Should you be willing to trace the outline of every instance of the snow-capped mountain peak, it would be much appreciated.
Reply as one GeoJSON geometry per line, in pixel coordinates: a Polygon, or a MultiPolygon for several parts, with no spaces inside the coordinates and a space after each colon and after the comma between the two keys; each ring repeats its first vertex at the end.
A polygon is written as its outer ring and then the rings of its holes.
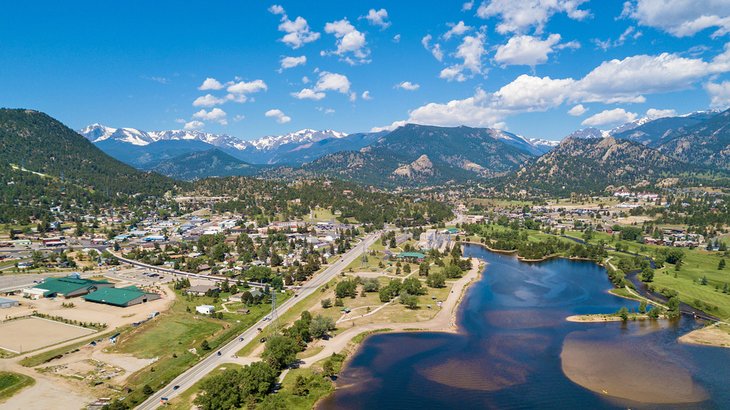
{"type": "Polygon", "coordinates": [[[80,130],[80,134],[84,136],[92,142],[97,142],[102,141],[109,138],[117,129],[115,128],[107,127],[98,123],[94,123],[80,130]]]}
{"type": "Polygon", "coordinates": [[[347,136],[349,134],[328,129],[320,131],[311,129],[303,129],[291,133],[279,136],[268,136],[255,140],[250,141],[250,144],[260,150],[271,150],[287,144],[298,144],[318,142],[325,139],[334,138],[339,139],[347,136]]]}
{"type": "Polygon", "coordinates": [[[304,129],[280,136],[268,136],[254,140],[246,141],[224,134],[215,134],[194,130],[183,130],[143,131],[133,128],[114,128],[95,123],[82,129],[78,132],[93,143],[98,143],[109,139],[134,145],[142,146],[159,141],[182,140],[195,140],[223,148],[230,148],[238,150],[245,150],[251,148],[261,151],[269,151],[288,144],[304,144],[317,142],[326,139],[334,138],[338,139],[346,137],[347,133],[331,130],[322,130],[304,129]]]}

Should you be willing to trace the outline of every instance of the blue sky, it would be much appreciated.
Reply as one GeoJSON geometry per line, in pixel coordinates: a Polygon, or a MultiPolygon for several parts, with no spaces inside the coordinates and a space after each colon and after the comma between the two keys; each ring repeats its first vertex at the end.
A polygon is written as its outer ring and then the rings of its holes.
{"type": "Polygon", "coordinates": [[[68,1],[12,2],[4,5],[0,21],[0,106],[32,108],[44,111],[77,129],[94,122],[150,130],[186,128],[227,134],[246,139],[310,128],[355,132],[395,126],[407,121],[439,125],[496,126],[528,137],[558,139],[577,128],[592,126],[606,129],[630,119],[726,107],[730,99],[730,2],[723,0],[583,0],[391,1],[369,2],[322,1],[260,2],[261,1],[68,1]]]}

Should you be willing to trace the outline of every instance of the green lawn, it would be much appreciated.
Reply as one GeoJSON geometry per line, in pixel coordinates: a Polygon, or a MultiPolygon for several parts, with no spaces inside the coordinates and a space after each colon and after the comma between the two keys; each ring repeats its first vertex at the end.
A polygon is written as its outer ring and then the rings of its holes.
{"type": "Polygon", "coordinates": [[[22,374],[7,372],[0,372],[0,402],[1,402],[9,398],[19,391],[26,387],[33,385],[36,381],[32,378],[22,374]]]}
{"type": "Polygon", "coordinates": [[[305,222],[313,223],[320,222],[329,222],[336,219],[337,215],[333,214],[330,209],[322,208],[317,207],[312,214],[308,214],[303,218],[305,222]]]}

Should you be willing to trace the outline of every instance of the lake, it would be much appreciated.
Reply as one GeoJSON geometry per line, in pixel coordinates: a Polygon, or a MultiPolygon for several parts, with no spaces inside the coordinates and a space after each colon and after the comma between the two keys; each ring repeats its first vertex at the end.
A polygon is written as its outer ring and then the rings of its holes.
{"type": "Polygon", "coordinates": [[[466,245],[463,255],[487,261],[484,276],[469,288],[458,314],[460,334],[424,332],[382,334],[369,337],[341,373],[335,393],[319,404],[321,409],[553,409],[672,408],[681,409],[730,408],[730,349],[685,345],[677,343],[676,338],[700,325],[686,316],[675,323],[652,321],[593,323],[576,323],[564,321],[569,315],[614,312],[623,306],[635,310],[639,303],[611,295],[607,291],[612,287],[603,268],[591,262],[556,259],[539,264],[519,262],[515,256],[497,254],[475,245],[466,245]]]}

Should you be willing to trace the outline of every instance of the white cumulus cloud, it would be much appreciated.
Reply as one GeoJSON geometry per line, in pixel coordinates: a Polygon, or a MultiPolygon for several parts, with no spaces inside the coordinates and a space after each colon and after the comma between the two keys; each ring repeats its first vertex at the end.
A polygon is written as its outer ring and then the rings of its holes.
{"type": "Polygon", "coordinates": [[[441,70],[440,77],[449,81],[463,81],[474,76],[482,73],[482,58],[486,52],[484,46],[485,36],[482,32],[477,34],[465,36],[462,42],[458,47],[454,57],[462,59],[462,63],[453,65],[441,70]]]}
{"type": "Polygon", "coordinates": [[[294,20],[290,20],[286,14],[284,8],[279,5],[274,5],[269,8],[269,10],[272,14],[281,15],[281,20],[277,30],[286,33],[280,40],[285,44],[294,49],[297,49],[308,43],[315,41],[320,38],[320,33],[311,31],[309,26],[306,20],[300,16],[296,17],[294,20]]]}
{"type": "Polygon", "coordinates": [[[646,117],[651,120],[654,120],[660,118],[669,117],[673,117],[677,116],[676,110],[672,109],[661,109],[649,108],[646,113],[646,117]]]}
{"type": "Polygon", "coordinates": [[[370,91],[366,90],[361,94],[361,98],[364,100],[372,100],[373,98],[370,93],[370,91]]]}
{"type": "Polygon", "coordinates": [[[292,68],[300,65],[304,65],[307,61],[307,57],[303,55],[301,56],[287,56],[283,57],[280,61],[280,70],[292,68]]]}
{"type": "Polygon", "coordinates": [[[229,93],[245,95],[262,91],[266,91],[268,88],[265,82],[260,79],[248,82],[245,81],[241,81],[231,84],[226,88],[229,93]]]}
{"type": "Polygon", "coordinates": [[[575,116],[582,116],[587,110],[582,104],[578,104],[574,106],[568,111],[568,115],[575,116]]]}
{"type": "Polygon", "coordinates": [[[714,30],[711,36],[716,37],[724,35],[730,32],[730,2],[726,0],[634,0],[625,2],[623,16],[633,18],[643,25],[659,29],[678,37],[691,36],[703,30],[710,28],[714,30]]]}
{"type": "Polygon", "coordinates": [[[224,85],[214,78],[208,77],[203,82],[198,88],[198,90],[218,90],[223,89],[224,85]]]}
{"type": "Polygon", "coordinates": [[[216,105],[220,105],[226,102],[226,99],[217,97],[211,94],[207,94],[196,98],[193,102],[193,106],[200,107],[211,107],[216,105]]]}
{"type": "Polygon", "coordinates": [[[625,111],[622,107],[609,110],[605,110],[587,118],[582,123],[582,125],[596,127],[594,126],[615,125],[622,124],[636,120],[638,114],[625,111]]]}
{"type": "Polygon", "coordinates": [[[426,50],[430,51],[436,60],[441,61],[443,60],[443,52],[439,43],[435,43],[432,47],[430,43],[433,38],[430,34],[423,37],[421,41],[422,44],[426,50]]]}
{"type": "Polygon", "coordinates": [[[185,123],[184,128],[186,130],[197,130],[201,128],[205,125],[202,121],[194,120],[193,121],[187,122],[185,123]]]}
{"type": "Polygon", "coordinates": [[[589,15],[589,11],[578,8],[588,0],[485,0],[481,4],[477,10],[477,16],[486,19],[492,17],[498,17],[502,20],[496,27],[497,32],[504,34],[511,32],[522,33],[534,28],[536,33],[540,34],[548,21],[555,13],[565,13],[570,19],[581,20],[589,15]]]}
{"type": "Polygon", "coordinates": [[[333,35],[336,39],[336,50],[329,53],[339,55],[345,61],[352,65],[359,63],[366,63],[370,61],[367,58],[370,53],[366,41],[365,34],[359,31],[346,19],[326,23],[325,28],[325,32],[333,35]]]}
{"type": "Polygon", "coordinates": [[[720,107],[722,108],[730,106],[730,81],[724,81],[720,83],[709,82],[705,84],[705,88],[709,95],[711,99],[711,107],[720,107]]]}
{"type": "Polygon", "coordinates": [[[341,93],[347,94],[349,92],[351,84],[349,80],[346,75],[341,74],[322,71],[315,87],[316,91],[337,91],[341,93]]]}
{"type": "Polygon", "coordinates": [[[276,119],[277,122],[281,124],[287,123],[291,121],[291,118],[283,113],[280,109],[273,109],[266,111],[265,116],[268,117],[276,119]]]}
{"type": "Polygon", "coordinates": [[[351,84],[346,75],[324,71],[323,71],[319,73],[319,78],[312,88],[304,88],[298,92],[292,93],[291,94],[294,98],[301,99],[321,100],[321,99],[325,98],[327,91],[335,91],[343,94],[347,94],[351,101],[356,98],[356,94],[350,90],[351,84]]]}
{"type": "Polygon", "coordinates": [[[419,89],[421,85],[414,83],[409,82],[411,81],[404,81],[400,83],[395,85],[395,88],[397,88],[409,91],[414,91],[419,89]]]}
{"type": "Polygon", "coordinates": [[[294,98],[299,99],[303,99],[320,100],[325,97],[325,93],[316,91],[308,88],[304,88],[298,92],[292,93],[291,94],[294,98]]]}
{"type": "Polygon", "coordinates": [[[388,13],[386,9],[382,8],[380,10],[370,9],[367,15],[363,16],[369,23],[376,26],[380,26],[383,30],[391,25],[391,23],[388,19],[388,13]]]}
{"type": "Polygon", "coordinates": [[[558,34],[552,34],[543,40],[539,38],[527,35],[520,35],[510,38],[506,44],[499,46],[495,55],[495,61],[503,65],[525,65],[534,67],[536,65],[544,63],[548,61],[548,55],[554,51],[554,47],[560,42],[561,36],[558,34]]]}
{"type": "Polygon", "coordinates": [[[455,36],[460,36],[473,28],[466,25],[463,21],[459,21],[459,22],[455,24],[451,23],[450,28],[443,36],[444,40],[448,40],[455,36]]]}
{"type": "Polygon", "coordinates": [[[203,109],[193,114],[193,118],[199,119],[199,120],[216,122],[222,125],[227,125],[226,112],[219,108],[214,108],[209,111],[203,109]]]}

